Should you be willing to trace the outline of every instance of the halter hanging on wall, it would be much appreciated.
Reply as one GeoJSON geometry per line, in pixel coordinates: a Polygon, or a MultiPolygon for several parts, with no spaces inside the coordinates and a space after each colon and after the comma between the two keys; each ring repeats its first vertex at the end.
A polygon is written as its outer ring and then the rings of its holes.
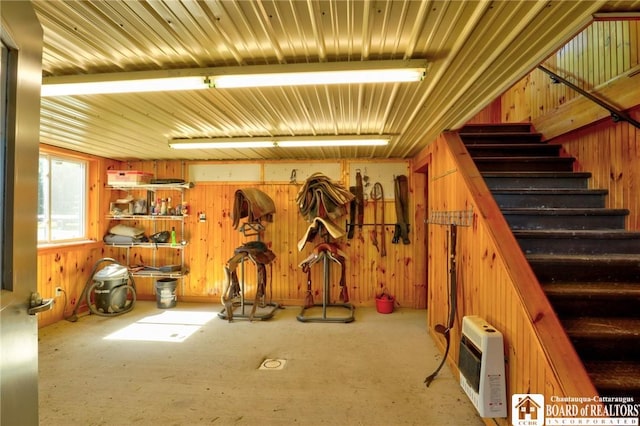
{"type": "Polygon", "coordinates": [[[445,225],[471,226],[473,221],[473,210],[469,210],[447,211],[431,211],[429,218],[426,222],[430,224],[445,225]]]}

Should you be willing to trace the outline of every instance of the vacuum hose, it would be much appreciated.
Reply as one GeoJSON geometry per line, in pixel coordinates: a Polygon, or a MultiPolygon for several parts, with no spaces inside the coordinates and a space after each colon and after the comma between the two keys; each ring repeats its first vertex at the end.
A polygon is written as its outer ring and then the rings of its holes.
{"type": "Polygon", "coordinates": [[[428,388],[446,362],[451,343],[450,332],[453,327],[457,308],[457,280],[456,255],[457,233],[457,225],[451,223],[450,228],[449,241],[450,260],[449,267],[449,309],[448,322],[446,327],[441,324],[437,324],[433,329],[445,337],[446,343],[445,352],[441,361],[435,371],[424,380],[424,382],[428,388]]]}
{"type": "MultiPolygon", "coordinates": [[[[85,301],[91,313],[97,315],[107,317],[111,317],[123,314],[132,310],[135,304],[136,296],[135,284],[131,273],[128,273],[128,280],[132,283],[129,285],[124,285],[111,289],[110,295],[114,296],[118,293],[124,291],[131,294],[131,300],[123,308],[112,302],[110,307],[111,313],[108,309],[104,312],[99,311],[91,300],[98,282],[93,280],[94,276],[102,262],[109,262],[119,264],[114,258],[101,258],[95,264],[84,287],[78,302],[71,315],[65,319],[71,322],[75,322],[78,320],[77,313],[81,305],[81,301],[85,301]]],[[[112,297],[112,301],[119,299],[115,297],[112,297]]],[[[124,301],[127,295],[125,293],[124,301]]]]}

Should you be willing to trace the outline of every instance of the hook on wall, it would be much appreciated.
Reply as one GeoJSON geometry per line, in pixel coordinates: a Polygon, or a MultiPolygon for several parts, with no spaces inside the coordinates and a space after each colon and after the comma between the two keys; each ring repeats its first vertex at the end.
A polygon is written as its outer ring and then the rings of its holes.
{"type": "Polygon", "coordinates": [[[429,218],[426,222],[430,224],[445,225],[471,226],[473,221],[473,210],[471,209],[469,210],[459,211],[431,211],[429,218]]]}

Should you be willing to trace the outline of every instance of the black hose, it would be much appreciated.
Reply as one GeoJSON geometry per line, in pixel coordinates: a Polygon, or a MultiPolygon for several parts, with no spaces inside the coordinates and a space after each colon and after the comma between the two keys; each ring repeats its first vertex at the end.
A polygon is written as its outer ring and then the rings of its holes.
{"type": "Polygon", "coordinates": [[[443,334],[446,340],[446,348],[442,359],[439,365],[434,372],[425,379],[424,382],[428,387],[438,374],[441,369],[444,365],[446,361],[450,347],[450,332],[454,323],[457,306],[457,285],[456,276],[457,272],[456,265],[456,253],[457,231],[457,225],[451,223],[449,237],[450,241],[449,252],[450,250],[449,284],[449,308],[448,323],[446,327],[438,323],[434,328],[436,332],[443,334]]]}
{"type": "Polygon", "coordinates": [[[131,290],[132,296],[131,302],[127,308],[121,311],[107,314],[100,313],[92,306],[91,297],[92,292],[95,287],[95,283],[92,284],[93,278],[98,268],[102,262],[108,262],[120,264],[117,260],[110,258],[101,258],[95,263],[93,268],[78,300],[78,302],[71,315],[65,318],[67,320],[71,322],[75,322],[78,320],[77,313],[83,301],[87,302],[87,306],[92,313],[103,316],[116,316],[128,312],[133,309],[135,303],[136,297],[135,285],[132,274],[128,272],[128,278],[131,282],[131,285],[124,286],[131,290]]]}
{"type": "Polygon", "coordinates": [[[86,298],[86,302],[92,314],[105,317],[111,317],[127,313],[133,309],[136,299],[135,287],[128,285],[124,285],[116,287],[110,290],[110,294],[112,301],[115,299],[114,295],[115,293],[123,290],[127,291],[131,291],[132,298],[129,304],[125,303],[125,307],[122,308],[113,303],[108,307],[112,312],[107,311],[103,312],[100,311],[91,300],[91,298],[96,286],[100,283],[94,281],[87,292],[86,298]]]}

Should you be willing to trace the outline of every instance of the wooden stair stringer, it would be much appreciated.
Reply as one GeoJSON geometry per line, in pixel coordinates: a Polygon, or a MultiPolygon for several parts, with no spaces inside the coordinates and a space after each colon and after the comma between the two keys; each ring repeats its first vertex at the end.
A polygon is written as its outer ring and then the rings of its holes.
{"type": "Polygon", "coordinates": [[[536,157],[537,151],[530,150],[530,160],[518,156],[526,151],[510,146],[502,133],[491,148],[489,131],[478,149],[477,129],[472,129],[469,144],[463,127],[460,137],[491,188],[492,193],[544,292],[547,296],[595,387],[599,395],[620,395],[640,398],[640,361],[637,356],[640,350],[640,276],[640,233],[626,230],[626,219],[630,210],[605,208],[605,190],[588,190],[587,174],[570,172],[554,166],[564,158],[569,164],[576,160],[571,157],[559,157],[549,160],[536,157]],[[536,166],[524,168],[525,163],[536,166]]]}
{"type": "Polygon", "coordinates": [[[597,391],[581,360],[566,333],[564,328],[549,301],[521,249],[500,209],[496,203],[482,175],[457,132],[446,132],[441,135],[451,153],[459,172],[471,194],[477,210],[474,214],[483,218],[487,225],[487,229],[499,252],[498,253],[505,265],[522,307],[526,313],[529,326],[533,329],[547,360],[549,368],[566,395],[596,395],[597,391]]]}

